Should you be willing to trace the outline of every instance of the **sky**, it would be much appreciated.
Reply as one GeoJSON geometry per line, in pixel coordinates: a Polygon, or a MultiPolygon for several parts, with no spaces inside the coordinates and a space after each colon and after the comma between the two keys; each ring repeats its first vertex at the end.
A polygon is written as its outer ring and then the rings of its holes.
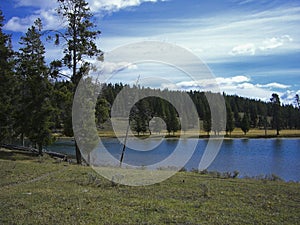
{"type": "MultiPolygon", "coordinates": [[[[256,99],[268,101],[273,93],[278,93],[283,103],[293,103],[293,99],[296,93],[300,94],[300,0],[212,0],[208,1],[192,0],[87,0],[94,16],[93,21],[102,33],[96,41],[99,48],[105,52],[109,52],[121,46],[142,41],[158,41],[173,44],[186,49],[201,59],[213,74],[221,90],[228,94],[235,94],[256,99]]],[[[36,18],[41,18],[45,29],[56,29],[64,26],[62,19],[56,13],[57,4],[55,0],[1,0],[0,7],[5,17],[4,32],[11,34],[14,50],[19,48],[19,39],[33,23],[36,18]]],[[[158,77],[163,77],[176,85],[177,89],[184,90],[196,89],[194,84],[182,72],[171,66],[152,63],[154,64],[140,64],[128,66],[111,80],[113,82],[120,81],[129,83],[136,80],[137,74],[144,76],[156,75],[158,77]]],[[[46,42],[46,59],[48,63],[62,54],[62,48],[56,47],[50,42],[46,42]]],[[[156,87],[172,89],[172,86],[167,86],[163,83],[157,82],[156,87]]],[[[205,91],[205,87],[200,87],[205,91]]],[[[115,67],[111,64],[107,65],[115,67]]]]}

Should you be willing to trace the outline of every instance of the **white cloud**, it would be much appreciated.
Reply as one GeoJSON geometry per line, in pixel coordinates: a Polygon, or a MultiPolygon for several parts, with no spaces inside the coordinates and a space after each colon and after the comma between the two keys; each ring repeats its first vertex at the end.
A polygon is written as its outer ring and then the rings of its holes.
{"type": "MultiPolygon", "coordinates": [[[[273,93],[277,93],[281,96],[283,104],[290,104],[294,98],[296,93],[295,91],[287,90],[284,92],[276,90],[279,89],[287,89],[291,86],[278,83],[262,84],[257,84],[253,83],[249,77],[245,76],[235,76],[233,77],[218,77],[215,79],[205,79],[197,81],[179,82],[175,84],[162,84],[161,87],[162,89],[167,88],[173,90],[187,90],[185,91],[194,90],[208,91],[219,92],[224,92],[230,95],[237,95],[254,99],[259,99],[264,101],[268,101],[270,97],[273,93]]],[[[300,90],[298,92],[300,95],[300,90]]]]}
{"type": "Polygon", "coordinates": [[[37,10],[31,15],[27,17],[23,18],[17,17],[13,17],[5,24],[4,29],[16,32],[21,32],[25,33],[29,27],[33,25],[35,20],[39,18],[41,19],[43,24],[43,28],[46,30],[57,29],[58,27],[62,27],[63,22],[61,18],[56,13],[55,9],[40,9],[42,10],[37,10]]]}
{"type": "Polygon", "coordinates": [[[250,78],[245,76],[235,76],[233,77],[226,78],[220,77],[216,78],[216,81],[220,84],[218,85],[234,84],[238,83],[249,82],[250,80],[250,78]]]}
{"type": "Polygon", "coordinates": [[[38,0],[12,0],[16,3],[16,7],[28,6],[32,6],[42,8],[42,9],[47,8],[53,8],[53,6],[56,6],[56,1],[52,1],[38,0]]]}
{"type": "Polygon", "coordinates": [[[273,88],[282,89],[286,89],[292,87],[289,85],[282,84],[274,82],[272,83],[267,84],[261,85],[263,84],[258,84],[255,86],[262,88],[273,88]]]}
{"type": "Polygon", "coordinates": [[[264,41],[262,47],[261,45],[260,50],[262,50],[263,51],[272,49],[277,48],[281,46],[286,43],[291,42],[294,40],[288,35],[284,35],[280,37],[275,37],[268,39],[264,41]]]}
{"type": "Polygon", "coordinates": [[[25,18],[13,17],[5,24],[4,29],[16,32],[25,32],[28,28],[29,26],[33,25],[34,21],[39,17],[36,16],[30,16],[25,18]]]}
{"type": "Polygon", "coordinates": [[[280,99],[281,97],[282,102],[285,104],[291,104],[296,106],[295,102],[295,98],[296,94],[300,95],[300,90],[296,91],[294,90],[287,90],[285,93],[281,94],[280,99]]]}
{"type": "MultiPolygon", "coordinates": [[[[213,17],[208,16],[204,18],[172,19],[152,22],[146,18],[138,22],[130,21],[126,26],[126,34],[118,36],[109,37],[103,36],[102,42],[110,49],[117,45],[120,45],[136,41],[150,40],[161,41],[167,40],[168,42],[176,44],[189,49],[208,63],[213,63],[235,61],[237,57],[248,55],[265,55],[266,53],[276,55],[296,52],[300,50],[300,30],[296,28],[300,22],[300,7],[280,7],[271,10],[260,12],[246,12],[227,15],[226,13],[213,17]],[[292,43],[286,38],[281,46],[275,49],[267,49],[263,52],[260,47],[267,47],[268,41],[274,37],[279,39],[286,37],[293,37],[294,41],[292,43]]],[[[114,23],[114,29],[124,29],[124,25],[120,20],[120,24],[114,23]]]]}
{"type": "MultiPolygon", "coordinates": [[[[29,6],[34,7],[39,9],[35,10],[32,15],[23,18],[17,17],[12,18],[5,24],[4,29],[16,32],[26,32],[27,30],[33,23],[37,18],[41,18],[44,25],[44,29],[56,29],[62,26],[63,22],[61,18],[57,14],[56,9],[58,5],[56,1],[35,0],[15,0],[15,7],[20,7],[29,6]]],[[[99,13],[102,14],[109,14],[129,7],[133,7],[141,5],[143,3],[150,2],[155,3],[161,1],[167,1],[165,0],[87,0],[88,3],[91,10],[95,15],[99,13]]]]}
{"type": "Polygon", "coordinates": [[[256,44],[251,43],[243,44],[236,46],[228,53],[235,56],[238,55],[255,55],[257,52],[257,50],[264,51],[266,51],[274,49],[281,47],[285,44],[292,42],[294,40],[288,35],[284,35],[280,37],[274,37],[267,39],[266,39],[260,44],[259,43],[259,42],[256,44]],[[256,46],[259,45],[261,46],[259,47],[256,46]]]}
{"type": "Polygon", "coordinates": [[[107,62],[103,61],[105,62],[96,61],[95,63],[94,61],[94,65],[96,65],[97,69],[97,71],[101,72],[101,74],[110,74],[108,75],[122,71],[126,69],[131,70],[135,70],[137,69],[137,65],[126,62],[121,62],[117,63],[107,62]]]}
{"type": "Polygon", "coordinates": [[[166,1],[164,0],[120,0],[88,0],[90,7],[93,12],[99,12],[99,11],[107,13],[117,12],[118,11],[129,7],[133,7],[141,5],[143,3],[147,2],[151,2],[153,3],[161,1],[166,1]]]}
{"type": "Polygon", "coordinates": [[[195,81],[185,81],[179,82],[175,84],[162,84],[161,88],[164,89],[164,88],[180,90],[196,90],[200,89],[203,91],[221,92],[225,90],[236,90],[236,86],[237,87],[241,84],[245,84],[250,81],[250,78],[249,78],[245,76],[235,76],[233,77],[220,77],[208,79],[203,79],[195,81]]]}
{"type": "MultiPolygon", "coordinates": [[[[116,12],[122,9],[124,9],[130,7],[138,6],[146,2],[150,2],[154,3],[160,1],[167,1],[165,0],[86,0],[89,4],[91,11],[96,12],[102,11],[111,12],[116,12]]],[[[34,0],[14,0],[15,4],[16,7],[29,6],[37,7],[41,9],[53,9],[57,7],[57,5],[56,1],[34,0]]]]}
{"type": "Polygon", "coordinates": [[[252,43],[246,43],[248,44],[239,45],[235,47],[231,50],[230,54],[235,55],[255,55],[256,48],[254,44],[252,43]]]}

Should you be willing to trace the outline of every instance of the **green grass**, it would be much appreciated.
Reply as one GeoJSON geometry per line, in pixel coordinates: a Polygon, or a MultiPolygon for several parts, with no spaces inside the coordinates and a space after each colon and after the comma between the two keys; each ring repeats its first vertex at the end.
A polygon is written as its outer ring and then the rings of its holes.
{"type": "Polygon", "coordinates": [[[0,224],[299,224],[300,212],[300,184],[277,181],[246,179],[227,179],[215,178],[211,175],[191,172],[181,172],[161,183],[149,186],[135,187],[116,185],[98,175],[89,167],[79,166],[57,161],[47,157],[41,158],[30,156],[9,151],[0,150],[0,224]]]}

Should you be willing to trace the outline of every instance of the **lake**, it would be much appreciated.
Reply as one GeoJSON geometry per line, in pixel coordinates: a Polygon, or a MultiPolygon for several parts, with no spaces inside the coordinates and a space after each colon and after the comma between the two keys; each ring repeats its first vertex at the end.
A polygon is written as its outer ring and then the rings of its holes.
{"type": "MultiPolygon", "coordinates": [[[[224,140],[220,150],[216,158],[208,168],[209,171],[232,172],[236,170],[240,172],[240,177],[250,176],[251,177],[265,175],[275,174],[287,181],[300,181],[300,139],[228,139],[224,140]]],[[[177,139],[165,139],[161,141],[154,139],[147,139],[142,142],[137,143],[139,149],[146,149],[149,151],[137,151],[127,148],[125,154],[124,163],[136,166],[146,166],[154,164],[167,158],[175,149],[179,142],[177,139]],[[155,145],[158,146],[152,150],[148,149],[155,145]]],[[[197,169],[208,141],[206,140],[187,139],[181,142],[180,147],[184,150],[190,149],[197,140],[197,146],[190,160],[183,166],[188,170],[197,169]]],[[[61,139],[52,145],[47,147],[46,149],[70,155],[75,155],[74,142],[61,139]]],[[[116,159],[120,159],[121,150],[122,146],[117,138],[101,138],[102,142],[105,147],[116,159]]]]}

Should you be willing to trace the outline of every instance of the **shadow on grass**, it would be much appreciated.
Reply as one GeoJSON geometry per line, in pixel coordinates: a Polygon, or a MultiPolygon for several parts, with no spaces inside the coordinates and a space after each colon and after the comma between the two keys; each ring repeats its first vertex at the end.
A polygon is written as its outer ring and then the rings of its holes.
{"type": "Polygon", "coordinates": [[[37,155],[33,153],[28,152],[16,151],[12,151],[8,150],[0,149],[0,159],[5,160],[13,160],[11,161],[20,160],[29,160],[33,158],[33,157],[37,157],[37,155]]]}

